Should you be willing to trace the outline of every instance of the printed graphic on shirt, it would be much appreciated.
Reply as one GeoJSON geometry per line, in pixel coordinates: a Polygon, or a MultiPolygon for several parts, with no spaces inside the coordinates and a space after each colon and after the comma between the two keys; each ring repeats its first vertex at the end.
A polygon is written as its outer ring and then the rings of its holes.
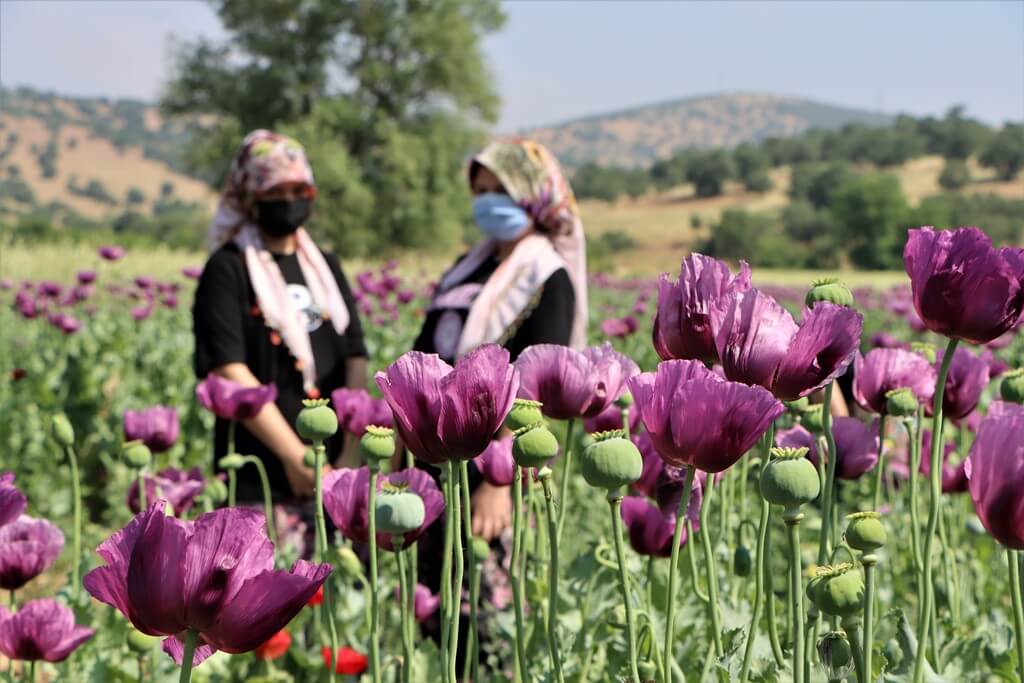
{"type": "Polygon", "coordinates": [[[322,315],[320,309],[315,303],[309,290],[304,284],[287,284],[287,292],[298,312],[299,322],[304,326],[308,333],[312,333],[322,325],[323,321],[322,315]]]}

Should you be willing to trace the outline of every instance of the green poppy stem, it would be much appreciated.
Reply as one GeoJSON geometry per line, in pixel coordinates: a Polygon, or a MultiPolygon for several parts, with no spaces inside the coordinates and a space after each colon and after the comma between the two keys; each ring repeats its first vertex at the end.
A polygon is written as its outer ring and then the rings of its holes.
{"type": "Polygon", "coordinates": [[[764,563],[762,567],[764,574],[765,618],[766,620],[770,646],[777,665],[781,668],[786,660],[782,649],[778,631],[778,619],[776,613],[776,604],[774,588],[774,575],[771,570],[770,558],[772,557],[772,537],[771,518],[772,512],[769,506],[769,521],[766,531],[763,549],[764,553],[764,563]]]}
{"type": "Polygon", "coordinates": [[[228,507],[236,507],[237,478],[235,469],[230,469],[228,472],[228,507]]]}
{"type": "Polygon", "coordinates": [[[370,652],[370,670],[372,683],[380,683],[381,679],[379,622],[380,618],[379,588],[378,575],[378,556],[375,513],[376,493],[379,471],[377,467],[371,467],[369,473],[367,513],[369,550],[370,614],[371,615],[369,648],[370,652]]]}
{"type": "Polygon", "coordinates": [[[547,641],[549,653],[554,672],[554,680],[560,683],[564,681],[561,657],[561,646],[557,628],[558,624],[558,580],[559,576],[558,531],[556,527],[556,511],[551,489],[550,474],[542,470],[539,476],[541,483],[546,504],[550,553],[548,586],[549,590],[548,601],[548,636],[547,641]]]}
{"type": "MultiPolygon", "coordinates": [[[[750,623],[747,634],[743,661],[740,674],[740,682],[744,683],[748,680],[756,634],[763,604],[764,592],[765,560],[765,547],[770,516],[770,504],[762,498],[756,550],[755,585],[755,594],[750,623]]],[[[770,459],[770,451],[774,442],[775,426],[772,422],[762,440],[761,475],[767,467],[770,459]]]]}
{"type": "MultiPolygon", "coordinates": [[[[447,668],[449,645],[451,639],[450,628],[450,617],[452,597],[452,560],[454,525],[454,500],[452,492],[453,475],[451,462],[447,462],[442,465],[441,481],[443,494],[445,501],[445,530],[441,579],[441,626],[442,630],[440,648],[441,660],[447,668]]],[[[447,672],[444,679],[447,680],[447,672]]]]}
{"type": "Polygon", "coordinates": [[[608,494],[612,525],[612,532],[618,567],[620,588],[626,616],[627,641],[631,681],[642,681],[639,675],[636,636],[636,626],[626,567],[626,561],[622,537],[621,504],[622,498],[621,493],[616,492],[608,494]]]}
{"type": "Polygon", "coordinates": [[[190,683],[191,679],[191,673],[193,666],[194,653],[197,645],[198,637],[198,632],[194,630],[190,630],[186,632],[179,682],[180,683],[190,683]]]}
{"type": "Polygon", "coordinates": [[[865,666],[865,654],[862,647],[861,625],[858,617],[853,617],[844,620],[842,624],[848,635],[853,657],[856,676],[858,682],[868,683],[869,681],[867,670],[865,666]]]}
{"type": "Polygon", "coordinates": [[[697,568],[694,546],[690,541],[694,536],[692,522],[687,518],[685,524],[687,535],[686,552],[689,565],[692,590],[699,600],[705,603],[709,602],[709,597],[701,588],[699,584],[699,572],[697,568]]]}
{"type": "MultiPolygon", "coordinates": [[[[468,461],[461,461],[459,465],[460,469],[460,481],[462,497],[462,508],[465,540],[469,547],[468,578],[470,586],[470,592],[472,595],[472,587],[477,581],[477,563],[475,559],[475,554],[472,550],[472,524],[471,499],[469,483],[468,461]]],[[[478,621],[478,607],[471,597],[470,606],[470,626],[467,651],[466,655],[471,663],[473,674],[471,680],[476,681],[479,656],[478,621]]]]}
{"type": "MultiPolygon", "coordinates": [[[[937,378],[934,392],[930,481],[931,494],[927,527],[923,549],[923,577],[924,599],[922,606],[922,619],[918,627],[917,639],[920,644],[915,661],[913,681],[919,683],[923,680],[925,655],[926,649],[923,644],[928,633],[927,629],[934,599],[934,588],[932,584],[932,560],[933,542],[941,510],[942,498],[941,484],[943,445],[943,401],[946,379],[959,340],[953,337],[947,344],[937,378]]],[[[937,641],[934,645],[936,660],[938,657],[938,645],[937,641]]]]}
{"type": "Polygon", "coordinates": [[[711,534],[711,525],[709,521],[709,511],[715,484],[713,473],[707,473],[700,512],[700,519],[701,525],[700,534],[703,551],[709,600],[707,606],[712,640],[717,657],[723,657],[724,651],[721,635],[721,626],[718,611],[718,584],[717,567],[712,547],[711,534]]]}
{"type": "MultiPolygon", "coordinates": [[[[475,654],[473,658],[465,658],[463,668],[462,676],[464,681],[472,681],[479,680],[479,655],[478,632],[473,630],[469,633],[468,640],[468,647],[469,651],[475,654]]],[[[471,603],[475,604],[479,602],[482,569],[482,565],[477,560],[474,552],[473,557],[473,561],[476,571],[471,581],[470,590],[470,597],[471,603]]]]}
{"type": "Polygon", "coordinates": [[[515,464],[514,469],[513,494],[513,544],[510,562],[510,568],[513,574],[511,578],[515,618],[516,681],[522,681],[526,679],[526,672],[524,616],[523,595],[519,579],[520,569],[519,561],[520,555],[523,551],[522,516],[523,495],[522,486],[522,468],[515,464]]]}
{"type": "Polygon", "coordinates": [[[1007,548],[1006,552],[1009,569],[1009,579],[1014,622],[1015,639],[1017,654],[1018,670],[1020,678],[1024,682],[1024,599],[1021,594],[1024,590],[1021,580],[1020,553],[1011,549],[1007,548]]]}
{"type": "Polygon", "coordinates": [[[148,498],[145,483],[145,467],[140,467],[136,472],[136,480],[139,492],[139,501],[140,511],[144,511],[148,506],[148,498]]]}
{"type": "MultiPolygon", "coordinates": [[[[323,562],[329,547],[324,514],[322,475],[324,463],[325,447],[322,442],[314,444],[315,464],[314,474],[315,494],[315,520],[317,529],[316,542],[316,558],[317,562],[323,562]]],[[[324,598],[322,606],[329,629],[331,651],[336,659],[338,651],[338,639],[334,616],[333,601],[330,578],[324,584],[324,598]]],[[[331,667],[330,680],[334,681],[336,677],[336,667],[331,667]]]]}
{"type": "Polygon", "coordinates": [[[827,445],[827,456],[826,479],[824,483],[822,494],[822,518],[821,533],[819,538],[818,565],[824,564],[834,542],[832,535],[832,524],[834,500],[834,491],[837,463],[835,439],[832,429],[832,419],[831,410],[834,382],[830,382],[825,386],[821,417],[822,427],[822,432],[825,436],[827,445]]]}
{"type": "Polygon", "coordinates": [[[461,502],[460,490],[461,470],[453,465],[449,465],[453,478],[451,485],[453,503],[452,508],[453,540],[453,568],[454,574],[449,617],[451,624],[449,632],[449,659],[447,663],[449,683],[457,683],[457,657],[459,646],[459,625],[461,613],[461,603],[464,568],[463,536],[460,530],[459,513],[461,502]]]}
{"type": "Polygon", "coordinates": [[[877,562],[877,557],[870,553],[862,556],[861,560],[865,574],[864,619],[864,635],[863,644],[864,670],[870,674],[872,670],[873,643],[874,609],[876,573],[875,569],[877,562]]]}
{"type": "Polygon", "coordinates": [[[630,412],[630,407],[622,407],[620,411],[622,422],[622,429],[625,433],[625,438],[630,440],[631,436],[630,422],[629,418],[630,412]]]}
{"type": "MultiPolygon", "coordinates": [[[[407,599],[412,593],[412,589],[409,585],[408,577],[405,565],[405,553],[402,549],[403,540],[402,536],[395,536],[394,545],[398,568],[400,591],[400,609],[401,633],[403,649],[402,674],[402,683],[411,683],[414,654],[414,650],[409,626],[410,612],[407,599]]],[[[371,634],[371,638],[375,638],[375,634],[371,634]]]]}
{"type": "Polygon", "coordinates": [[[272,543],[277,544],[276,525],[275,527],[271,488],[268,476],[264,465],[260,458],[253,456],[246,456],[243,461],[253,464],[257,469],[261,484],[264,501],[264,510],[266,521],[268,535],[272,543]]]}
{"type": "Polygon", "coordinates": [[[565,441],[563,448],[564,455],[562,472],[559,490],[560,494],[559,500],[564,503],[558,511],[557,524],[557,541],[560,542],[564,524],[566,507],[564,501],[568,501],[568,486],[571,475],[573,462],[573,450],[574,440],[573,440],[577,419],[569,419],[567,427],[565,441]]]}
{"type": "MultiPolygon", "coordinates": [[[[81,543],[82,529],[82,506],[81,483],[77,457],[73,446],[69,446],[65,449],[71,471],[73,514],[73,545],[72,576],[72,597],[77,599],[80,588],[81,543]]],[[[140,487],[140,495],[144,496],[144,487],[140,487]]],[[[144,510],[145,504],[139,509],[144,510]]]]}
{"type": "Polygon", "coordinates": [[[794,683],[804,683],[804,620],[802,576],[802,565],[799,536],[799,524],[804,515],[798,508],[793,513],[788,510],[784,513],[784,519],[788,529],[788,533],[790,557],[790,574],[789,601],[791,606],[793,635],[793,677],[794,683]]]}
{"type": "Polygon", "coordinates": [[[918,475],[920,468],[920,462],[922,443],[922,425],[923,407],[919,406],[909,429],[910,443],[910,466],[908,490],[911,521],[912,556],[918,581],[918,594],[923,596],[923,589],[921,582],[922,567],[918,494],[918,475]]]}
{"type": "MultiPolygon", "coordinates": [[[[677,510],[670,558],[669,573],[669,592],[664,639],[663,656],[666,662],[671,662],[674,658],[674,650],[673,646],[675,626],[675,611],[679,552],[679,548],[688,508],[695,471],[693,467],[687,465],[680,502],[677,510]]],[[[672,683],[673,675],[671,667],[666,665],[664,683],[672,683]]],[[[688,535],[687,544],[691,544],[691,539],[688,535]]]]}
{"type": "Polygon", "coordinates": [[[884,451],[884,442],[886,423],[886,416],[884,413],[879,416],[879,445],[878,460],[876,466],[875,477],[872,497],[874,510],[878,510],[881,504],[882,482],[885,470],[884,451]]]}

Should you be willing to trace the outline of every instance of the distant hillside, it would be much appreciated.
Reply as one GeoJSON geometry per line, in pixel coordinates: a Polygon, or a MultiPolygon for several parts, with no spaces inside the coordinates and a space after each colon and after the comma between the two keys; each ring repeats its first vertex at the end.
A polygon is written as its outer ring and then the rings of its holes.
{"type": "Polygon", "coordinates": [[[149,212],[160,202],[183,202],[211,206],[214,195],[205,183],[184,173],[182,153],[189,138],[188,124],[163,120],[154,106],[137,100],[67,97],[26,88],[0,89],[0,215],[18,213],[39,206],[60,206],[94,220],[129,210],[149,212]]]}
{"type": "Polygon", "coordinates": [[[799,98],[764,94],[725,94],[686,98],[605,114],[593,115],[555,125],[528,130],[524,133],[550,147],[566,166],[577,166],[588,161],[627,166],[647,165],[682,148],[732,147],[746,141],[759,141],[772,136],[783,137],[792,136],[811,128],[836,129],[848,123],[886,125],[892,121],[892,116],[836,106],[799,98]]]}

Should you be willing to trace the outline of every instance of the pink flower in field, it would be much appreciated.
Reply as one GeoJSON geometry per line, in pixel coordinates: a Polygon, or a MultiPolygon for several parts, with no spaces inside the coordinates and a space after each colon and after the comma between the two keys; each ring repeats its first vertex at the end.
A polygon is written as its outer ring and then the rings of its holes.
{"type": "Polygon", "coordinates": [[[1024,406],[996,402],[1002,405],[990,407],[989,416],[982,422],[965,465],[965,474],[968,481],[968,487],[976,512],[987,531],[1003,546],[1017,550],[1024,550],[1024,438],[1024,406]]]}
{"type": "Polygon", "coordinates": [[[7,591],[18,590],[48,569],[58,557],[64,545],[64,536],[60,529],[47,520],[23,515],[0,528],[0,588],[7,591]]]}
{"type": "MultiPolygon", "coordinates": [[[[166,468],[155,474],[144,475],[146,490],[146,501],[152,501],[162,498],[167,500],[172,507],[176,516],[180,518],[192,507],[196,498],[206,486],[201,468],[195,467],[187,471],[171,467],[166,468]]],[[[139,484],[136,478],[129,488],[126,503],[134,515],[142,511],[139,504],[139,484]]]]}
{"type": "Polygon", "coordinates": [[[510,486],[514,480],[514,461],[512,455],[512,443],[513,439],[511,435],[500,439],[492,440],[490,444],[481,455],[477,456],[473,461],[484,480],[494,486],[510,486]]]}
{"type": "Polygon", "coordinates": [[[604,335],[608,337],[619,338],[624,338],[632,334],[637,330],[638,326],[636,319],[632,316],[628,316],[621,318],[605,319],[601,324],[601,330],[604,335]]]}
{"type": "Polygon", "coordinates": [[[273,384],[261,385],[254,387],[247,387],[211,373],[197,385],[195,392],[197,399],[202,406],[221,418],[236,421],[251,418],[259,414],[265,405],[277,399],[277,387],[273,384]]]}
{"type": "Polygon", "coordinates": [[[0,607],[0,653],[13,660],[59,662],[64,661],[71,653],[94,635],[94,629],[76,625],[74,614],[71,609],[51,599],[37,599],[25,604],[13,615],[5,607],[0,607]]]}
{"type": "MultiPolygon", "coordinates": [[[[426,622],[433,614],[437,612],[440,606],[440,596],[432,593],[428,587],[422,584],[417,584],[414,591],[414,615],[417,622],[422,623],[426,622]]],[[[399,601],[402,599],[401,590],[396,587],[395,594],[395,598],[399,601]]]]}
{"type": "Polygon", "coordinates": [[[181,269],[181,274],[188,279],[198,280],[202,272],[202,266],[187,266],[181,269]]]}
{"type": "Polygon", "coordinates": [[[0,475],[0,527],[6,525],[19,517],[25,511],[27,500],[24,494],[14,486],[15,475],[11,472],[5,472],[0,475]]]}
{"type": "Polygon", "coordinates": [[[393,427],[393,417],[390,406],[385,400],[372,397],[365,389],[353,389],[345,387],[335,390],[331,395],[331,403],[338,417],[340,429],[358,438],[362,437],[366,432],[368,426],[373,425],[387,427],[393,427]]]}
{"type": "Polygon", "coordinates": [[[76,275],[77,282],[82,285],[91,284],[95,281],[97,276],[96,271],[92,270],[81,270],[76,275]]]}
{"type": "Polygon", "coordinates": [[[98,247],[97,251],[98,255],[103,259],[107,261],[116,261],[121,259],[125,254],[125,250],[123,247],[112,245],[98,247]]]}
{"type": "Polygon", "coordinates": [[[551,419],[594,418],[608,408],[626,390],[626,381],[637,374],[639,369],[634,361],[615,350],[607,342],[600,346],[591,347],[579,352],[564,346],[544,344],[527,347],[514,364],[521,374],[520,397],[542,402],[542,413],[551,419]]]}
{"type": "Polygon", "coordinates": [[[936,379],[936,371],[925,357],[908,350],[889,348],[877,348],[863,356],[858,352],[855,357],[853,394],[857,403],[864,409],[877,414],[885,414],[887,403],[886,393],[892,390],[904,388],[912,391],[919,403],[925,404],[931,401],[934,391],[936,379]]]}
{"type": "Polygon", "coordinates": [[[177,411],[172,407],[157,405],[139,411],[131,410],[125,410],[123,418],[125,441],[141,440],[154,453],[161,453],[170,449],[176,441],[179,433],[179,421],[177,411]]]}

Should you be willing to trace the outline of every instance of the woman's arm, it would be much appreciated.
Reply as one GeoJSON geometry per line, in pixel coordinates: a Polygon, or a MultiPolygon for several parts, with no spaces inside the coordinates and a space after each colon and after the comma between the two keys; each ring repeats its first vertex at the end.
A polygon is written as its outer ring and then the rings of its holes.
{"type": "MultiPolygon", "coordinates": [[[[309,496],[313,494],[314,478],[313,470],[304,465],[304,458],[307,448],[292,428],[274,403],[268,403],[255,417],[242,420],[242,425],[281,460],[290,486],[296,496],[309,496]]],[[[217,375],[247,387],[255,387],[261,384],[245,363],[235,362],[217,367],[212,371],[217,375]]]]}

